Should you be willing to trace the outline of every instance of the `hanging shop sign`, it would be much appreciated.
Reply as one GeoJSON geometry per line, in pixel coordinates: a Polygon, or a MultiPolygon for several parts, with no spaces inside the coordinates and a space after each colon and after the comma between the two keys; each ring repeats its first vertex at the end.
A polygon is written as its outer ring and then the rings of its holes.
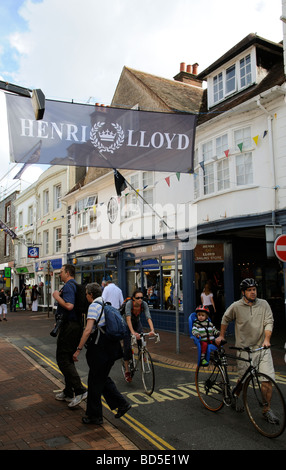
{"type": "Polygon", "coordinates": [[[224,261],[224,248],[223,244],[200,244],[195,247],[195,261],[197,262],[218,261],[224,261]]]}

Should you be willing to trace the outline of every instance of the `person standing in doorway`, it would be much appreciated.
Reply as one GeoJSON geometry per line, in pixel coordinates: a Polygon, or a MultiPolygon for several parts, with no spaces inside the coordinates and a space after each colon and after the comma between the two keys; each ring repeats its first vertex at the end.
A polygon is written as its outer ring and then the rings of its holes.
{"type": "Polygon", "coordinates": [[[202,305],[203,305],[209,309],[211,321],[214,322],[214,319],[216,311],[213,295],[212,291],[211,291],[208,283],[206,283],[202,293],[201,294],[201,301],[202,305]]]}

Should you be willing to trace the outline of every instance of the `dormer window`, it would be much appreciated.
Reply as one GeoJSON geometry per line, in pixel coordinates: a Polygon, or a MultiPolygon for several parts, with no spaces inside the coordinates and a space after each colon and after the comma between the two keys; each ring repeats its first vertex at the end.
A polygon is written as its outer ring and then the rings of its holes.
{"type": "Polygon", "coordinates": [[[255,68],[253,64],[255,64],[255,51],[253,48],[253,52],[247,54],[242,57],[241,56],[236,59],[234,63],[230,63],[226,64],[224,69],[217,71],[214,75],[209,77],[208,82],[208,87],[210,91],[208,94],[209,108],[215,105],[237,92],[252,84],[255,80],[255,68]]]}

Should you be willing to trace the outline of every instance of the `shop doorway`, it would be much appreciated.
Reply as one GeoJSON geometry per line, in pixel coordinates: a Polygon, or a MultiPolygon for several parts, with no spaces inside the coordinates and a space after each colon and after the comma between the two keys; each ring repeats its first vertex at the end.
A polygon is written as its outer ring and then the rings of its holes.
{"type": "Polygon", "coordinates": [[[224,262],[218,263],[195,263],[195,276],[196,298],[196,304],[199,305],[202,303],[201,298],[201,294],[207,283],[211,292],[212,292],[216,310],[214,317],[215,326],[219,328],[221,319],[225,309],[224,282],[224,262]]]}

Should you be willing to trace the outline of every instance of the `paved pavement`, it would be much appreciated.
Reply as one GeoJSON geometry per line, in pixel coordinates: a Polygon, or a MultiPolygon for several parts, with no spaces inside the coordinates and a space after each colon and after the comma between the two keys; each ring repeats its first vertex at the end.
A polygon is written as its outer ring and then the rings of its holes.
{"type": "MultiPolygon", "coordinates": [[[[35,338],[48,335],[53,321],[45,312],[20,312],[8,313],[8,322],[0,321],[0,450],[94,450],[109,451],[150,450],[150,446],[137,439],[132,442],[116,427],[116,419],[104,416],[103,426],[87,425],[82,424],[81,418],[85,413],[85,403],[74,409],[68,408],[65,402],[56,401],[53,392],[62,389],[63,384],[13,343],[15,338],[26,335],[35,338]]],[[[179,335],[179,344],[176,343],[176,334],[165,332],[159,332],[161,341],[156,345],[149,341],[148,346],[153,358],[169,364],[192,368],[196,366],[197,352],[190,337],[183,335],[179,335]]],[[[286,340],[285,331],[279,330],[273,337],[274,347],[272,351],[275,365],[279,371],[285,373],[284,346],[286,340]]]]}

